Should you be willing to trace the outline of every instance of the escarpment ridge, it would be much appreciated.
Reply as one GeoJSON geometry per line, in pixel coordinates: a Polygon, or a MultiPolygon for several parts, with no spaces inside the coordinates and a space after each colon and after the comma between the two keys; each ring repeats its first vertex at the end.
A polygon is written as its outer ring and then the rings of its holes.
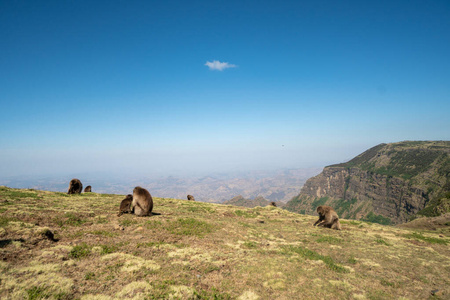
{"type": "Polygon", "coordinates": [[[397,143],[381,144],[369,149],[346,163],[337,164],[325,167],[322,173],[308,180],[301,190],[300,194],[289,201],[286,205],[286,209],[295,212],[314,215],[316,206],[326,204],[334,207],[340,216],[344,218],[362,220],[386,224],[395,224],[404,223],[419,216],[438,216],[450,211],[450,141],[407,141],[397,143]]]}

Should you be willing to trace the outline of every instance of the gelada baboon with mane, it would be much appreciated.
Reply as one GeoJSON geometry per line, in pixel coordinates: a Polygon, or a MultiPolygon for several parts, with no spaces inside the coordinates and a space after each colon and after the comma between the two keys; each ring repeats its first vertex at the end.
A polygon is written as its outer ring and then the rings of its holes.
{"type": "Polygon", "coordinates": [[[149,192],[144,188],[138,186],[134,188],[133,193],[133,198],[130,209],[133,210],[135,215],[140,216],[147,216],[152,214],[153,205],[153,201],[151,196],[149,192]]]}
{"type": "Polygon", "coordinates": [[[338,215],[332,207],[323,205],[318,207],[317,208],[317,212],[319,215],[319,220],[317,220],[314,224],[314,226],[322,226],[333,229],[340,230],[341,230],[341,226],[340,224],[338,215]]]}
{"type": "Polygon", "coordinates": [[[128,194],[125,199],[122,200],[120,206],[118,216],[120,217],[122,214],[127,213],[133,213],[132,209],[131,211],[131,206],[133,199],[133,195],[129,194],[128,194]]]}
{"type": "Polygon", "coordinates": [[[70,181],[69,188],[67,194],[80,194],[82,191],[83,186],[82,185],[81,181],[78,179],[75,178],[70,181]]]}
{"type": "Polygon", "coordinates": [[[195,201],[195,200],[194,196],[190,195],[187,195],[187,200],[190,201],[195,201]]]}

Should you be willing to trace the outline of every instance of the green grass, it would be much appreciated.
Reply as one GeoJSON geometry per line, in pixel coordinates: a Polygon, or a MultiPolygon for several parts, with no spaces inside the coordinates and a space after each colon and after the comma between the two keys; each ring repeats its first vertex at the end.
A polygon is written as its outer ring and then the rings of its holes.
{"type": "Polygon", "coordinates": [[[351,257],[346,261],[350,264],[356,264],[357,262],[357,260],[353,257],[351,257]]]}
{"type": "Polygon", "coordinates": [[[2,195],[12,199],[15,200],[26,198],[38,199],[42,199],[42,197],[38,195],[36,191],[30,190],[31,191],[23,190],[15,190],[3,187],[0,187],[0,191],[2,192],[2,195]]]}
{"type": "Polygon", "coordinates": [[[85,275],[85,280],[90,280],[95,278],[95,273],[93,272],[87,272],[85,275]]]}
{"type": "Polygon", "coordinates": [[[388,246],[391,246],[391,244],[390,244],[383,239],[381,238],[377,238],[376,241],[376,243],[381,244],[388,246]]]}
{"type": "Polygon", "coordinates": [[[316,252],[306,248],[299,246],[283,246],[285,247],[281,247],[287,252],[293,252],[299,254],[300,256],[310,260],[319,260],[323,261],[328,268],[336,272],[341,273],[348,273],[349,271],[345,268],[335,263],[331,257],[329,256],[324,256],[316,252]]]}
{"type": "Polygon", "coordinates": [[[258,244],[256,242],[252,241],[246,241],[242,246],[246,248],[251,249],[257,248],[258,244]]]}
{"type": "Polygon", "coordinates": [[[69,226],[80,226],[87,222],[87,220],[73,213],[66,213],[65,215],[57,217],[55,221],[60,227],[69,226]]]}
{"type": "Polygon", "coordinates": [[[89,256],[91,253],[91,247],[89,246],[85,243],[83,243],[83,244],[75,246],[72,249],[69,253],[69,256],[70,258],[79,259],[89,256]]]}
{"type": "Polygon", "coordinates": [[[66,193],[59,192],[55,192],[54,195],[61,197],[70,197],[70,195],[66,193]]]}
{"type": "Polygon", "coordinates": [[[181,235],[189,235],[201,237],[211,232],[212,232],[213,226],[207,222],[198,220],[193,218],[181,218],[167,225],[167,230],[174,234],[181,235]]]}
{"type": "Polygon", "coordinates": [[[149,229],[154,229],[161,228],[162,226],[162,222],[158,220],[150,220],[145,222],[145,227],[149,229]]]}
{"type": "Polygon", "coordinates": [[[393,222],[390,219],[381,215],[377,215],[372,212],[369,212],[366,216],[361,219],[363,221],[385,225],[389,225],[393,222]]]}
{"type": "Polygon", "coordinates": [[[0,227],[4,227],[7,226],[10,221],[12,221],[11,218],[5,217],[4,216],[0,216],[0,227]]]}
{"type": "Polygon", "coordinates": [[[106,218],[98,217],[95,219],[97,224],[104,224],[109,223],[109,220],[106,218]]]}
{"type": "Polygon", "coordinates": [[[238,216],[246,218],[256,218],[260,213],[256,211],[250,211],[236,210],[234,213],[238,216]]]}
{"type": "Polygon", "coordinates": [[[126,227],[129,226],[136,224],[138,224],[138,221],[134,219],[121,219],[119,223],[121,225],[126,227]]]}
{"type": "Polygon", "coordinates": [[[95,231],[91,231],[90,233],[96,235],[108,237],[115,237],[119,235],[117,232],[115,232],[104,230],[93,230],[95,231]]]}
{"type": "Polygon", "coordinates": [[[330,236],[322,236],[317,239],[316,242],[321,243],[339,244],[340,244],[344,241],[340,238],[338,238],[330,236]]]}
{"type": "Polygon", "coordinates": [[[29,289],[26,290],[28,296],[28,300],[49,299],[48,298],[50,297],[50,294],[46,292],[46,288],[41,286],[34,286],[29,289]]]}
{"type": "Polygon", "coordinates": [[[225,293],[223,293],[214,288],[213,288],[209,291],[210,290],[206,290],[194,291],[194,299],[205,300],[229,300],[233,299],[229,294],[225,293]]]}
{"type": "Polygon", "coordinates": [[[187,211],[191,212],[195,212],[210,213],[214,213],[215,211],[215,210],[209,207],[195,206],[190,206],[192,207],[187,207],[187,211]]]}
{"type": "Polygon", "coordinates": [[[406,238],[419,240],[432,244],[442,244],[446,245],[448,244],[447,240],[443,239],[436,238],[423,236],[423,234],[415,232],[412,232],[414,233],[404,235],[406,238]]]}
{"type": "Polygon", "coordinates": [[[360,221],[350,220],[351,221],[344,220],[340,220],[340,221],[341,224],[345,224],[356,225],[354,226],[362,224],[360,221]]]}
{"type": "Polygon", "coordinates": [[[117,251],[118,249],[118,247],[114,245],[101,245],[102,251],[99,253],[102,255],[113,253],[117,251]]]}

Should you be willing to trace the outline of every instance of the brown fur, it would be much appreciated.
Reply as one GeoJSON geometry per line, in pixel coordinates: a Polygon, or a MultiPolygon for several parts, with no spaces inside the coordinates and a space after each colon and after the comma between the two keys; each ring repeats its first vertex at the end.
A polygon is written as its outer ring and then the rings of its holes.
{"type": "Polygon", "coordinates": [[[323,205],[318,207],[317,208],[317,212],[319,215],[319,220],[314,223],[314,226],[322,226],[333,229],[340,230],[341,230],[341,226],[340,224],[338,215],[332,207],[323,205]]]}
{"type": "Polygon", "coordinates": [[[70,194],[80,194],[82,191],[83,186],[82,185],[81,181],[78,179],[75,178],[70,181],[69,188],[67,193],[70,194]]]}
{"type": "Polygon", "coordinates": [[[195,201],[195,200],[194,196],[190,195],[187,195],[187,200],[191,201],[195,201]]]}
{"type": "Polygon", "coordinates": [[[153,201],[149,191],[141,187],[138,186],[134,188],[133,193],[133,198],[131,206],[131,209],[134,210],[134,214],[138,216],[144,216],[151,215],[152,213],[153,205],[153,201]]]}
{"type": "Polygon", "coordinates": [[[90,192],[92,192],[92,188],[89,184],[84,190],[85,193],[90,192]]]}
{"type": "Polygon", "coordinates": [[[120,205],[118,217],[125,213],[130,213],[134,212],[131,210],[131,204],[133,200],[133,196],[130,194],[128,194],[125,199],[122,200],[120,205]]]}
{"type": "Polygon", "coordinates": [[[270,202],[270,205],[276,207],[277,207],[276,203],[274,202],[270,202]]]}

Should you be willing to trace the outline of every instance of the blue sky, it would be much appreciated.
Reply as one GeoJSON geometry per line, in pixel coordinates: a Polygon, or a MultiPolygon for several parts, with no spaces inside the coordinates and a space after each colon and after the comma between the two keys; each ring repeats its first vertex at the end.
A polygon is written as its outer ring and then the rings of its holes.
{"type": "Polygon", "coordinates": [[[90,172],[157,174],[310,167],[342,162],[379,143],[407,140],[450,140],[450,1],[0,1],[0,176],[90,172]],[[206,64],[215,61],[235,66],[221,70],[211,70],[206,64]]]}

